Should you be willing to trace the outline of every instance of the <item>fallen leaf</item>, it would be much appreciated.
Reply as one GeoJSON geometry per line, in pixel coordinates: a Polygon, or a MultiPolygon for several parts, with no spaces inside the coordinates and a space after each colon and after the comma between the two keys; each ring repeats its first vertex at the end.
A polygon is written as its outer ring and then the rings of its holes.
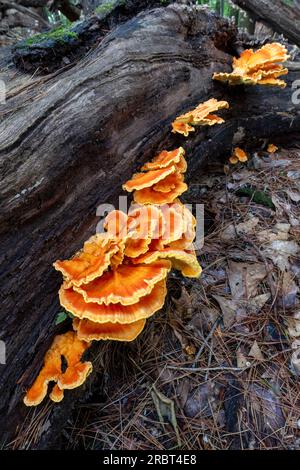
{"type": "Polygon", "coordinates": [[[186,349],[189,345],[189,340],[184,332],[184,329],[182,323],[175,318],[171,318],[170,322],[170,326],[171,326],[174,333],[174,334],[179,341],[181,345],[183,351],[187,350],[186,349]]]}
{"type": "Polygon", "coordinates": [[[191,331],[198,337],[202,339],[204,332],[208,332],[214,323],[215,323],[219,316],[219,311],[215,308],[211,307],[201,306],[201,311],[194,314],[192,318],[187,327],[191,331]]]}
{"type": "Polygon", "coordinates": [[[255,340],[250,350],[249,355],[249,356],[253,357],[257,360],[262,361],[260,360],[264,360],[264,358],[262,353],[256,340],[255,340]]]}
{"type": "Polygon", "coordinates": [[[212,295],[218,303],[221,309],[223,316],[223,320],[225,328],[229,328],[236,322],[237,310],[237,306],[236,302],[233,301],[224,297],[216,295],[212,295]]]}
{"type": "Polygon", "coordinates": [[[252,416],[252,420],[257,423],[259,432],[264,433],[274,432],[282,428],[286,422],[282,410],[282,406],[279,398],[275,392],[271,389],[265,389],[255,384],[250,384],[248,390],[247,402],[249,405],[249,411],[252,416]]]}
{"type": "Polygon", "coordinates": [[[243,353],[239,347],[236,353],[237,365],[237,367],[242,368],[249,367],[250,363],[243,353]]]}
{"type": "Polygon", "coordinates": [[[299,202],[300,200],[300,192],[296,191],[286,190],[286,192],[290,198],[293,202],[299,202]]]}
{"type": "Polygon", "coordinates": [[[300,348],[299,348],[294,351],[291,357],[291,368],[295,375],[300,376],[300,348]]]}
{"type": "Polygon", "coordinates": [[[298,226],[299,222],[295,216],[294,217],[293,211],[294,207],[291,206],[291,204],[281,197],[274,195],[273,194],[272,199],[276,207],[276,212],[278,217],[282,217],[286,216],[292,226],[298,226]]]}
{"type": "Polygon", "coordinates": [[[201,384],[192,390],[187,399],[184,407],[184,411],[187,417],[192,418],[196,417],[200,419],[211,417],[213,413],[213,409],[216,408],[214,405],[216,401],[213,384],[210,382],[201,384]]]}
{"type": "Polygon", "coordinates": [[[230,242],[235,239],[238,235],[243,234],[248,235],[254,233],[256,227],[259,222],[259,218],[255,217],[250,217],[247,221],[240,223],[235,226],[234,224],[231,224],[224,229],[220,234],[220,238],[221,240],[226,242],[230,242]]]}
{"type": "Polygon", "coordinates": [[[290,336],[295,337],[295,338],[300,337],[300,310],[294,313],[293,313],[292,317],[288,318],[287,322],[288,326],[288,332],[290,336]]]}
{"type": "Polygon", "coordinates": [[[159,420],[163,427],[165,423],[165,418],[173,427],[176,435],[178,447],[181,447],[181,441],[178,428],[175,410],[175,406],[173,401],[157,390],[154,384],[151,391],[152,398],[155,405],[159,420]]]}
{"type": "Polygon", "coordinates": [[[182,409],[184,408],[190,391],[191,385],[191,380],[187,378],[183,378],[183,379],[179,381],[178,385],[176,387],[176,396],[180,405],[182,409]]]}
{"type": "Polygon", "coordinates": [[[259,314],[262,309],[267,301],[270,299],[271,295],[270,293],[266,293],[257,296],[249,300],[246,305],[246,309],[248,314],[255,315],[259,314]]]}
{"type": "Polygon", "coordinates": [[[264,230],[261,231],[256,234],[257,239],[262,243],[269,242],[277,240],[288,240],[290,235],[289,234],[289,230],[290,232],[291,225],[287,223],[277,223],[275,226],[270,229],[264,230]]]}
{"type": "Polygon", "coordinates": [[[188,292],[184,286],[183,286],[181,291],[181,295],[179,299],[176,299],[172,298],[173,301],[176,307],[176,313],[182,320],[189,319],[192,317],[193,311],[192,305],[191,298],[188,292]]]}
{"type": "Polygon", "coordinates": [[[191,345],[187,345],[184,349],[183,352],[189,356],[194,356],[196,352],[196,350],[195,346],[191,345]]]}
{"type": "Polygon", "coordinates": [[[287,173],[287,177],[293,180],[299,180],[300,178],[300,171],[296,170],[291,170],[293,171],[288,171],[287,173]]]}
{"type": "Polygon", "coordinates": [[[292,276],[289,271],[285,271],[283,275],[282,282],[279,290],[278,297],[278,301],[279,305],[286,309],[293,308],[297,303],[298,305],[298,300],[297,296],[299,289],[292,276]]]}
{"type": "Polygon", "coordinates": [[[295,256],[299,253],[300,249],[299,245],[294,241],[274,240],[264,248],[263,252],[267,257],[271,259],[276,266],[282,271],[289,270],[289,256],[295,256]]]}
{"type": "Polygon", "coordinates": [[[243,300],[249,299],[257,294],[258,287],[261,282],[267,275],[266,268],[264,264],[260,263],[251,264],[247,263],[241,263],[230,261],[228,263],[228,276],[230,288],[233,300],[245,299],[243,300]]]}

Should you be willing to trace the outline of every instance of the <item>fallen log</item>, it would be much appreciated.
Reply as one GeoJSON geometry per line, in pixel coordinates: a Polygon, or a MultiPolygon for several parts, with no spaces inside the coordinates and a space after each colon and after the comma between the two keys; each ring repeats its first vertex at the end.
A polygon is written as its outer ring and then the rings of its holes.
{"type": "MultiPolygon", "coordinates": [[[[49,73],[59,69],[66,64],[73,63],[85,54],[103,39],[112,28],[125,22],[136,15],[140,12],[161,5],[160,0],[141,0],[137,2],[134,0],[112,0],[110,3],[104,2],[100,3],[92,16],[88,16],[85,20],[75,23],[68,27],[56,28],[43,34],[31,37],[16,44],[12,51],[13,61],[17,68],[27,72],[36,73],[49,73]]],[[[172,0],[166,0],[165,4],[172,3],[172,0]]]]}
{"type": "Polygon", "coordinates": [[[68,393],[64,401],[58,405],[43,404],[47,423],[35,437],[34,444],[28,437],[19,444],[18,437],[27,430],[22,425],[33,412],[21,404],[25,389],[30,386],[42,363],[44,354],[53,338],[64,326],[54,326],[59,307],[57,293],[62,278],[52,268],[53,261],[71,256],[94,231],[100,218],[96,216],[96,207],[105,202],[115,203],[121,193],[121,185],[139,166],[163,148],[174,148],[184,143],[189,164],[188,180],[212,158],[228,158],[233,142],[243,145],[257,144],[259,138],[270,138],[274,143],[282,138],[295,139],[300,129],[299,106],[292,104],[292,83],[296,76],[295,72],[290,73],[286,90],[258,87],[248,88],[242,87],[230,88],[210,79],[214,71],[229,71],[237,33],[236,28],[226,20],[201,8],[172,5],[141,14],[110,32],[95,49],[75,65],[45,77],[26,79],[25,83],[9,84],[8,102],[1,106],[0,154],[1,190],[0,219],[1,259],[1,338],[6,348],[6,364],[0,364],[0,426],[2,444],[6,445],[14,438],[16,448],[49,448],[55,446],[56,440],[77,400],[86,395],[95,375],[91,376],[87,386],[68,393]],[[224,112],[225,124],[216,128],[199,130],[184,142],[181,137],[170,133],[170,122],[180,113],[211,97],[228,100],[232,108],[224,112]]]}
{"type": "Polygon", "coordinates": [[[293,43],[300,46],[300,31],[299,27],[300,17],[300,11],[298,7],[288,5],[281,0],[232,0],[236,5],[245,10],[255,19],[265,23],[278,33],[283,35],[293,43]]]}

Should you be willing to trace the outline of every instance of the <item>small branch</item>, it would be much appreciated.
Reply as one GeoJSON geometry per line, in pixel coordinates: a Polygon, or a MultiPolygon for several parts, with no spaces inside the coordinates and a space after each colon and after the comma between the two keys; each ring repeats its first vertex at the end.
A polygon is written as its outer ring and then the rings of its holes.
{"type": "Polygon", "coordinates": [[[196,368],[192,366],[190,367],[167,366],[168,369],[190,372],[192,373],[197,372],[220,371],[231,371],[242,372],[247,370],[251,368],[267,362],[272,360],[281,355],[293,351],[293,349],[291,348],[287,348],[272,355],[265,359],[261,361],[255,361],[247,366],[242,368],[240,367],[223,366],[209,367],[200,367],[196,368]]]}
{"type": "Polygon", "coordinates": [[[191,366],[195,369],[198,361],[206,346],[208,346],[207,341],[213,336],[214,332],[219,324],[220,324],[221,320],[219,317],[214,323],[209,333],[205,339],[203,343],[197,353],[195,357],[193,366],[191,366]]]}

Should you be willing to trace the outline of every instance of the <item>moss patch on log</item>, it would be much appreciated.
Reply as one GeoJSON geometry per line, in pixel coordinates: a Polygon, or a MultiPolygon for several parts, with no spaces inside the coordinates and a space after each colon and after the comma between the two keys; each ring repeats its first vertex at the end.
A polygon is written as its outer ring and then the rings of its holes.
{"type": "Polygon", "coordinates": [[[100,5],[95,9],[95,13],[99,15],[99,14],[102,15],[110,13],[115,7],[125,6],[126,4],[126,0],[116,0],[114,1],[109,1],[100,5]]]}
{"type": "Polygon", "coordinates": [[[22,47],[35,46],[53,40],[51,41],[57,42],[61,44],[68,42],[73,39],[74,40],[78,39],[78,36],[76,32],[72,31],[70,27],[59,27],[48,32],[44,33],[37,34],[30,37],[18,45],[18,47],[22,47]]]}

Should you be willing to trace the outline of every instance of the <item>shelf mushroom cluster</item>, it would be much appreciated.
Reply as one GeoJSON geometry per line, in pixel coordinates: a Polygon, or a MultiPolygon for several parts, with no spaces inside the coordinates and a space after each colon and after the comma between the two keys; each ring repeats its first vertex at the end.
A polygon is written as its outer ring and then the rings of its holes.
{"type": "Polygon", "coordinates": [[[238,58],[233,58],[233,71],[230,73],[214,73],[213,78],[215,80],[226,82],[230,85],[240,85],[238,84],[254,85],[258,84],[260,85],[277,86],[281,88],[285,88],[286,84],[283,80],[279,80],[279,77],[288,73],[288,69],[284,67],[281,63],[286,61],[289,57],[286,47],[278,43],[273,43],[267,44],[255,52],[251,49],[244,50],[238,58]]]}
{"type": "Polygon", "coordinates": [[[172,124],[172,132],[181,134],[188,138],[189,133],[195,131],[195,126],[212,126],[216,124],[220,124],[224,123],[224,119],[212,113],[216,112],[217,110],[230,108],[228,102],[224,101],[218,101],[217,99],[213,98],[203,103],[200,103],[195,109],[188,112],[182,115],[178,116],[172,124]]]}
{"type": "Polygon", "coordinates": [[[127,213],[117,210],[112,211],[105,219],[104,232],[95,235],[85,242],[82,249],[69,260],[59,260],[54,263],[55,269],[62,273],[64,281],[59,291],[60,304],[74,316],[73,323],[73,332],[57,336],[45,357],[44,366],[33,385],[26,395],[24,401],[27,406],[39,404],[46,395],[49,381],[55,380],[56,384],[49,397],[54,401],[61,401],[64,388],[74,388],[82,384],[93,366],[88,362],[80,362],[80,358],[76,355],[76,367],[84,371],[80,374],[74,374],[74,381],[67,387],[62,379],[68,371],[62,372],[61,365],[61,355],[73,366],[71,336],[78,351],[84,352],[94,340],[132,341],[140,334],[145,325],[146,320],[163,307],[167,291],[166,284],[167,276],[172,267],[181,271],[185,277],[199,277],[201,270],[193,246],[195,234],[196,221],[189,209],[180,202],[178,196],[187,189],[183,176],[187,166],[184,156],[185,150],[181,147],[172,151],[163,151],[150,162],[144,165],[141,172],[136,174],[123,185],[124,189],[133,193],[134,200],[127,213]],[[51,362],[55,357],[55,368],[51,362]]]}
{"type": "MultiPolygon", "coordinates": [[[[196,221],[189,209],[177,198],[188,189],[183,177],[187,167],[184,148],[180,147],[171,151],[164,150],[123,185],[123,189],[133,194],[133,202],[127,214],[118,210],[110,212],[105,221],[105,231],[95,235],[85,242],[83,248],[69,260],[54,262],[55,269],[63,274],[63,283],[59,292],[60,303],[73,317],[73,331],[56,336],[44,359],[44,364],[31,388],[27,392],[23,402],[28,406],[38,405],[47,394],[49,382],[56,382],[49,396],[56,403],[63,399],[65,389],[71,389],[81,385],[92,370],[92,364],[88,361],[83,362],[83,356],[93,340],[133,341],[141,332],[147,319],[162,308],[167,293],[166,284],[167,276],[172,267],[178,270],[186,277],[198,277],[202,273],[193,246],[195,235],[196,221]],[[63,358],[67,364],[64,368],[63,358]]],[[[271,85],[284,87],[285,83],[277,78],[289,72],[280,63],[288,59],[287,48],[277,43],[266,45],[257,51],[247,50],[242,53],[240,58],[233,60],[233,73],[215,73],[212,78],[234,85],[241,83],[271,85]]],[[[230,107],[228,103],[212,98],[194,109],[176,118],[172,125],[172,132],[187,136],[198,126],[221,124],[225,121],[213,112],[230,107]]],[[[248,160],[244,150],[235,148],[231,159],[232,163],[248,160]]]]}

